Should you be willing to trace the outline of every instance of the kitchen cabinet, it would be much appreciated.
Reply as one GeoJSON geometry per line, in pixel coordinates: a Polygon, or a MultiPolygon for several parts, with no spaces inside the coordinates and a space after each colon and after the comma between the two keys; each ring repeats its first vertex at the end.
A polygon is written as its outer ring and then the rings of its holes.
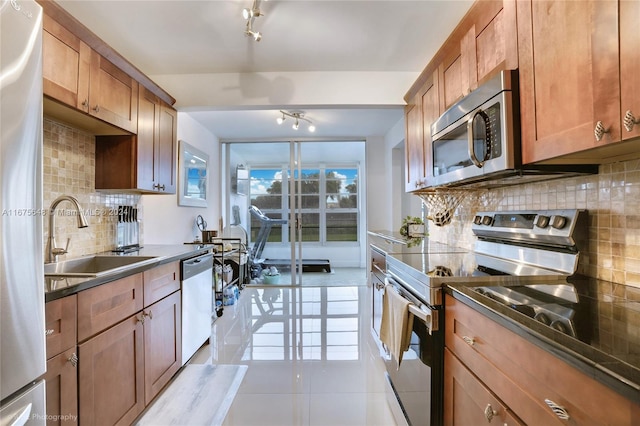
{"type": "Polygon", "coordinates": [[[144,372],[145,404],[150,404],[152,400],[172,378],[182,365],[181,350],[181,291],[176,291],[167,297],[145,308],[142,314],[145,319],[143,324],[144,328],[144,372]]]}
{"type": "Polygon", "coordinates": [[[78,423],[78,414],[77,357],[76,344],[77,340],[76,325],[77,302],[75,294],[46,303],[45,308],[45,317],[47,365],[47,371],[44,377],[46,384],[47,425],[73,425],[78,423]]]}
{"type": "Polygon", "coordinates": [[[177,261],[157,266],[144,272],[143,274],[144,290],[144,307],[147,307],[172,293],[180,289],[180,262],[177,261]]]}
{"type": "Polygon", "coordinates": [[[517,11],[520,72],[523,163],[556,161],[582,163],[601,163],[620,156],[637,155],[637,143],[619,143],[638,137],[640,133],[637,124],[630,132],[623,128],[623,118],[628,110],[639,118],[640,104],[637,94],[640,89],[640,39],[637,28],[637,18],[640,8],[637,2],[623,1],[583,1],[585,2],[523,1],[518,3],[517,11]]]}
{"type": "Polygon", "coordinates": [[[78,293],[78,341],[81,342],[114,325],[126,318],[142,310],[143,306],[143,274],[139,273],[99,286],[78,293]]]}
{"type": "Polygon", "coordinates": [[[479,0],[474,4],[424,70],[405,96],[406,105],[405,110],[405,151],[406,156],[405,181],[405,190],[409,192],[419,190],[429,186],[429,179],[432,175],[431,126],[444,111],[452,106],[463,97],[478,87],[478,82],[482,82],[504,69],[514,69],[518,67],[516,19],[516,0],[479,0]]]}
{"type": "Polygon", "coordinates": [[[420,188],[424,185],[423,181],[425,174],[425,157],[423,137],[422,108],[419,97],[417,97],[405,107],[405,155],[406,159],[405,178],[405,190],[409,192],[420,188]]]}
{"type": "Polygon", "coordinates": [[[445,357],[445,415],[447,419],[466,418],[462,408],[471,405],[486,408],[490,403],[496,417],[509,414],[516,420],[529,424],[561,425],[584,424],[601,424],[632,425],[639,408],[635,404],[589,376],[453,297],[447,296],[445,300],[445,346],[450,356],[445,357]],[[564,412],[570,417],[564,421],[552,409],[553,405],[558,413],[564,412]],[[471,382],[465,372],[472,373],[477,382],[471,382]],[[469,387],[466,396],[460,388],[462,384],[469,387]],[[467,371],[461,370],[458,361],[467,371]]]}
{"type": "Polygon", "coordinates": [[[96,141],[96,189],[119,189],[128,190],[133,189],[149,193],[175,194],[176,188],[177,140],[177,112],[169,105],[165,103],[150,91],[143,87],[140,91],[138,102],[138,135],[115,135],[97,136],[96,141]]]}
{"type": "Polygon", "coordinates": [[[139,313],[120,320],[117,324],[79,345],[79,408],[80,422],[83,426],[90,425],[130,425],[145,407],[144,388],[144,348],[143,325],[144,317],[139,313]]]}
{"type": "Polygon", "coordinates": [[[132,133],[137,132],[138,94],[138,82],[90,47],[74,34],[45,14],[43,24],[43,94],[64,104],[132,133]]]}
{"type": "Polygon", "coordinates": [[[46,387],[46,401],[47,425],[78,425],[78,408],[77,359],[75,342],[73,347],[47,360],[47,371],[44,376],[46,387]]]}
{"type": "Polygon", "coordinates": [[[179,262],[170,262],[146,271],[83,291],[78,294],[79,381],[79,401],[80,423],[85,424],[130,424],[165,386],[181,367],[181,299],[179,271],[179,262]]]}
{"type": "Polygon", "coordinates": [[[525,424],[511,414],[503,403],[492,394],[449,350],[445,348],[444,353],[445,372],[444,417],[444,425],[478,425],[493,422],[502,425],[521,425],[525,424]]]}

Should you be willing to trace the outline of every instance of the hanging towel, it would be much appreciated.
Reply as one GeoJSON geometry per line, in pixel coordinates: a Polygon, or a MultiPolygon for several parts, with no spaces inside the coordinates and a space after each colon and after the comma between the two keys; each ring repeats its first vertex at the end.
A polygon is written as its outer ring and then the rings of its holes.
{"type": "Polygon", "coordinates": [[[408,350],[412,332],[413,324],[413,316],[409,311],[409,304],[412,303],[400,295],[392,285],[386,284],[383,299],[383,305],[380,332],[380,338],[382,342],[397,361],[397,368],[399,368],[404,352],[408,350]]]}

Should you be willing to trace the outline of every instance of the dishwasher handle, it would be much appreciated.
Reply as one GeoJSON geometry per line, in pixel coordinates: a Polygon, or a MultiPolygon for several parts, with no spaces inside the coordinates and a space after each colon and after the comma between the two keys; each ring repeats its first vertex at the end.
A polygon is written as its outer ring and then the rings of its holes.
{"type": "Polygon", "coordinates": [[[181,280],[184,281],[192,277],[208,270],[213,270],[213,254],[210,253],[181,261],[181,280]]]}

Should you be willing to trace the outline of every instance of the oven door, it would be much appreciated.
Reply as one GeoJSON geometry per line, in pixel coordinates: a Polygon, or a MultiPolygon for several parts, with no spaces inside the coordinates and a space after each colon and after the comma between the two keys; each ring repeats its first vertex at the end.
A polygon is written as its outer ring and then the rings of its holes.
{"type": "MultiPolygon", "coordinates": [[[[398,279],[387,276],[385,282],[393,286],[405,297],[417,306],[422,305],[422,310],[428,309],[431,313],[429,322],[424,316],[414,315],[413,328],[409,349],[404,353],[399,369],[394,357],[388,354],[385,358],[387,394],[387,398],[398,425],[407,424],[415,426],[432,425],[442,424],[443,396],[443,350],[444,344],[442,331],[433,325],[438,323],[436,318],[442,319],[442,308],[427,307],[418,300],[398,279]]],[[[389,291],[389,287],[385,285],[385,291],[389,291]]]]}

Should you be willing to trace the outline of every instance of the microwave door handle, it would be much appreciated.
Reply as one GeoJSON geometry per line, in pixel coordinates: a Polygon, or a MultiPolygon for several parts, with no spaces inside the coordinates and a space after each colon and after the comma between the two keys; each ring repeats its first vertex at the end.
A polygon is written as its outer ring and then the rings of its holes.
{"type": "Polygon", "coordinates": [[[470,116],[467,122],[468,148],[468,154],[470,159],[478,168],[482,168],[486,160],[490,158],[490,152],[491,146],[489,136],[490,135],[489,128],[489,117],[484,111],[478,110],[470,116]],[[484,157],[481,162],[476,156],[474,144],[474,120],[480,115],[485,123],[485,131],[486,151],[484,157]]]}

